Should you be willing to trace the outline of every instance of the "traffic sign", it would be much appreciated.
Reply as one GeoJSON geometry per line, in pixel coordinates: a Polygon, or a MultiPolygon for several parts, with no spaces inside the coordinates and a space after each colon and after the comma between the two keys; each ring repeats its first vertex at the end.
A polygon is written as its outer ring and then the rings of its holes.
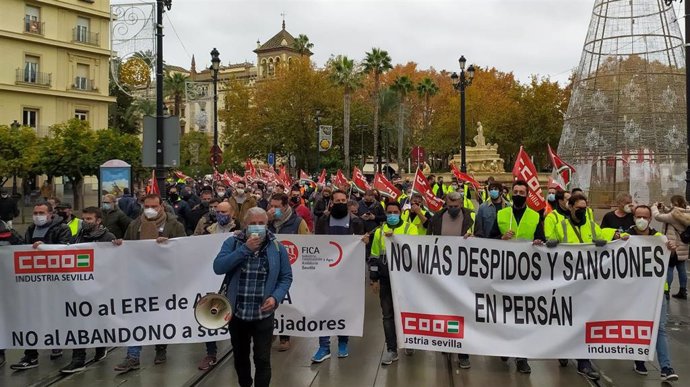
{"type": "Polygon", "coordinates": [[[223,160],[222,155],[220,154],[212,154],[210,158],[210,161],[211,165],[215,167],[216,166],[222,164],[223,160]]]}
{"type": "Polygon", "coordinates": [[[275,154],[273,153],[269,153],[267,159],[268,164],[274,166],[275,164],[275,154]]]}
{"type": "Polygon", "coordinates": [[[412,148],[410,155],[413,161],[417,163],[420,163],[426,160],[426,152],[424,148],[419,146],[416,146],[412,148]]]}

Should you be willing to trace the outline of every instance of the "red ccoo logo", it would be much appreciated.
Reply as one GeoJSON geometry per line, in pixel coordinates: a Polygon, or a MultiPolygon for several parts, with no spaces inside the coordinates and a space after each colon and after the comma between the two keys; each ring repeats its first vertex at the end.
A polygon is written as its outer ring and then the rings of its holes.
{"type": "Polygon", "coordinates": [[[74,273],[93,272],[94,268],[94,252],[91,248],[84,250],[65,250],[43,251],[22,251],[14,253],[14,264],[15,274],[38,274],[61,273],[74,273]]]}
{"type": "Polygon", "coordinates": [[[464,317],[447,315],[436,315],[424,314],[401,312],[402,327],[405,334],[430,336],[461,339],[464,338],[464,317]]]}
{"type": "Polygon", "coordinates": [[[293,243],[289,241],[283,240],[285,241],[280,241],[280,242],[285,248],[288,254],[289,260],[289,261],[291,265],[295,263],[299,257],[299,250],[297,246],[293,243]]]}
{"type": "Polygon", "coordinates": [[[650,345],[653,332],[653,321],[613,320],[615,321],[599,321],[586,323],[586,335],[585,342],[588,344],[627,344],[650,345]]]}

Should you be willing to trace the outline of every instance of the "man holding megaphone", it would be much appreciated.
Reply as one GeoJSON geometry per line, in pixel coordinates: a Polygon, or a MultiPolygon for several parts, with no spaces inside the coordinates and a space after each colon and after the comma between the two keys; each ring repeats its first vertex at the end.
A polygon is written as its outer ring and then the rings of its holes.
{"type": "Polygon", "coordinates": [[[234,355],[234,363],[240,387],[250,387],[253,382],[256,387],[266,387],[270,385],[271,375],[270,357],[272,336],[274,324],[274,312],[287,293],[292,282],[292,273],[287,252],[284,248],[267,229],[268,217],[267,212],[259,207],[253,207],[247,211],[243,221],[244,231],[226,240],[214,261],[214,270],[216,274],[229,276],[227,296],[234,310],[229,326],[234,355]],[[255,374],[253,380],[251,374],[250,345],[253,341],[255,374]]]}

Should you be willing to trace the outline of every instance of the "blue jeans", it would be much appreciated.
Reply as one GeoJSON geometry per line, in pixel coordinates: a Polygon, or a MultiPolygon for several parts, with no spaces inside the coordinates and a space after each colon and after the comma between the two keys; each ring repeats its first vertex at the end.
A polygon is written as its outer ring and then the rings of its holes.
{"type": "Polygon", "coordinates": [[[671,367],[671,362],[668,347],[667,337],[666,330],[666,326],[668,318],[668,296],[664,295],[662,304],[659,328],[657,335],[656,350],[659,363],[662,369],[666,367],[671,367]]]}
{"type": "Polygon", "coordinates": [[[687,289],[687,284],[688,280],[687,275],[685,261],[676,261],[675,265],[674,263],[669,263],[667,274],[667,281],[670,287],[673,281],[674,276],[673,273],[675,268],[678,272],[679,284],[680,288],[687,289]]]}
{"type": "MultiPolygon", "coordinates": [[[[330,348],[330,336],[321,336],[323,337],[319,337],[319,344],[321,348],[330,348]]],[[[338,336],[338,343],[343,343],[347,344],[349,340],[349,336],[338,336]]]]}
{"type": "MultiPolygon", "coordinates": [[[[139,360],[142,347],[143,346],[131,346],[127,348],[127,357],[139,360]]],[[[167,345],[155,345],[155,350],[157,351],[161,350],[165,351],[167,349],[167,345]]]]}

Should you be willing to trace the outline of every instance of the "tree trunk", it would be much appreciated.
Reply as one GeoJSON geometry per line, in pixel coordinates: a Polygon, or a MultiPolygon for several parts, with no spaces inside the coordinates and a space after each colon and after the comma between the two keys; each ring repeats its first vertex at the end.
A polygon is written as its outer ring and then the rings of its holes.
{"type": "Polygon", "coordinates": [[[398,149],[397,156],[398,169],[399,169],[398,173],[400,173],[400,170],[403,165],[403,144],[404,122],[405,104],[402,98],[399,106],[398,129],[398,139],[397,143],[398,149]]]}
{"type": "Polygon", "coordinates": [[[374,140],[373,147],[373,162],[375,166],[374,170],[380,173],[378,162],[379,129],[379,83],[380,81],[378,72],[375,72],[374,79],[375,86],[374,95],[374,106],[373,139],[374,140]]]}
{"type": "Polygon", "coordinates": [[[84,199],[83,195],[84,189],[84,181],[83,177],[68,177],[68,179],[72,185],[73,195],[73,210],[76,211],[81,210],[84,206],[84,199]]]}
{"type": "MultiPolygon", "coordinates": [[[[346,90],[344,94],[343,100],[344,106],[343,128],[344,132],[344,149],[345,167],[346,173],[350,173],[351,169],[350,156],[350,116],[351,100],[350,91],[346,90]]],[[[317,174],[321,172],[317,170],[317,174]]]]}

